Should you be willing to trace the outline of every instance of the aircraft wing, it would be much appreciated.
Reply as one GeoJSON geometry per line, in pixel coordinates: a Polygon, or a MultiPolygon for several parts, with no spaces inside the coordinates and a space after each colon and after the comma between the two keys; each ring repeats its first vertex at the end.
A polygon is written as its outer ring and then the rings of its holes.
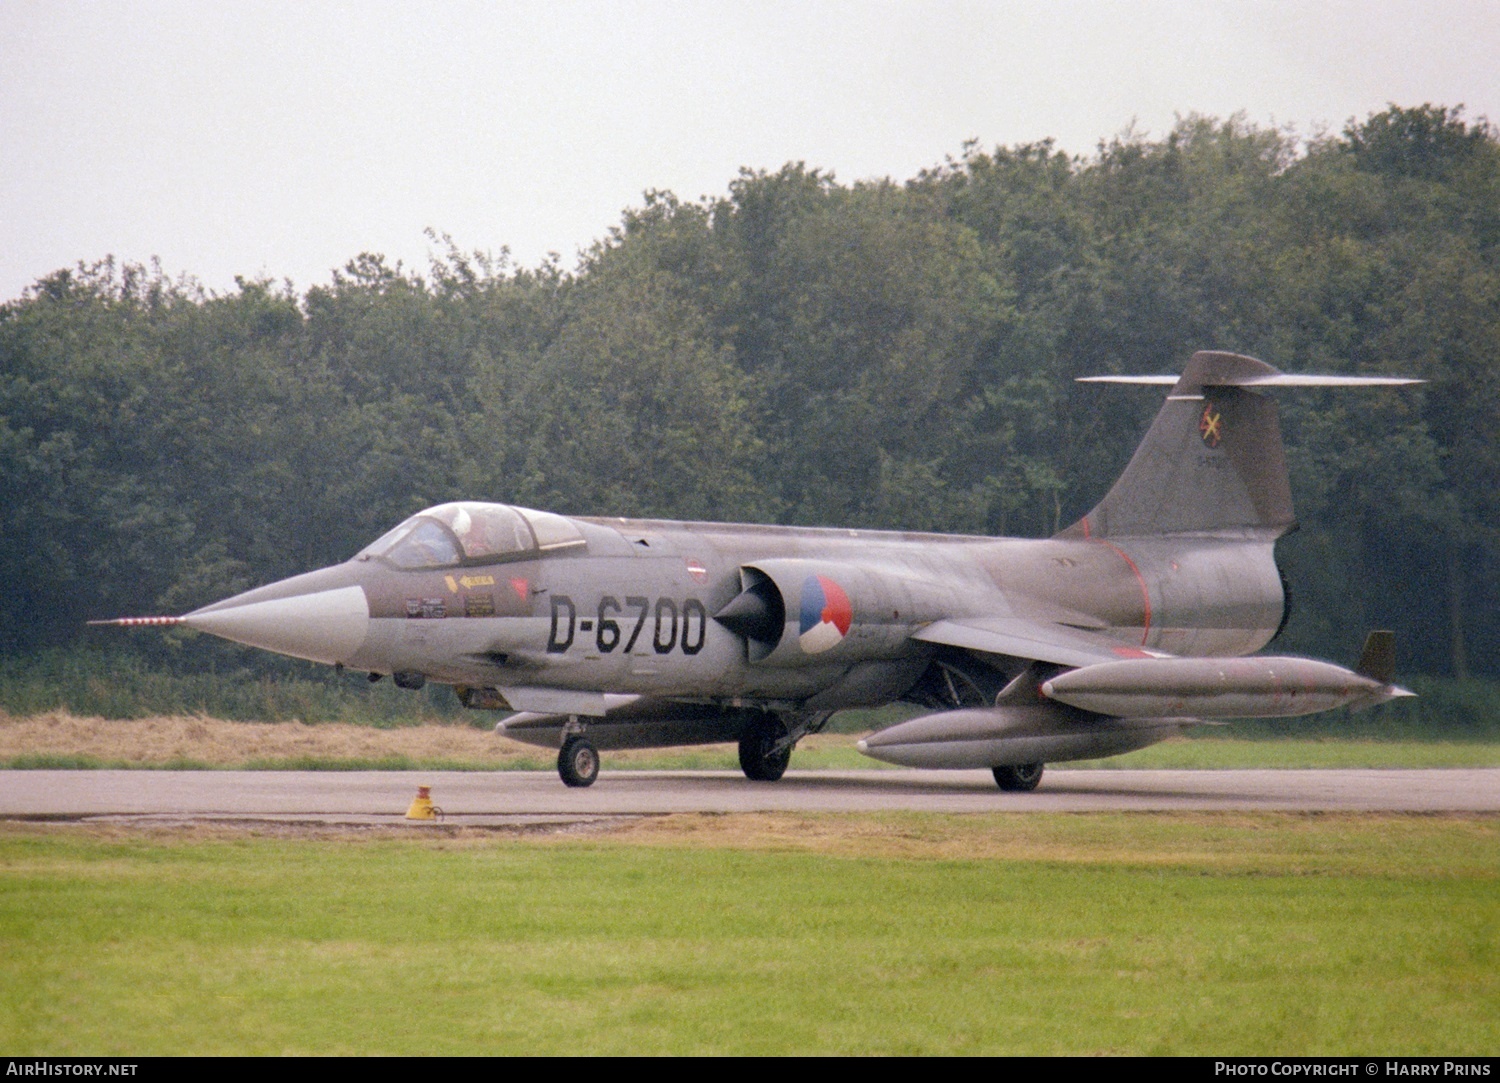
{"type": "Polygon", "coordinates": [[[1167,658],[1169,654],[1134,646],[1098,632],[1088,631],[1046,621],[1016,617],[960,618],[937,621],[912,635],[917,640],[982,652],[1076,667],[1131,658],[1167,658]]]}

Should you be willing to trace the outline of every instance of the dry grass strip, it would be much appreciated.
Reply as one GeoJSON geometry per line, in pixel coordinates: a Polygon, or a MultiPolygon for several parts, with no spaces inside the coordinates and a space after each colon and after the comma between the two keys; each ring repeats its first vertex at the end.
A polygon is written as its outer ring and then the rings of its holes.
{"type": "Polygon", "coordinates": [[[135,766],[160,766],[187,761],[212,767],[238,768],[250,762],[301,758],[365,760],[407,756],[414,760],[449,760],[491,763],[498,767],[522,758],[534,759],[546,753],[465,724],[434,724],[386,729],[342,723],[310,725],[299,722],[262,723],[229,721],[199,716],[163,716],[134,720],[109,720],[97,717],[78,717],[63,711],[27,717],[0,715],[0,761],[25,756],[74,756],[135,766]]]}
{"type": "MultiPolygon", "coordinates": [[[[549,769],[556,753],[498,736],[488,726],[477,728],[466,721],[384,729],[346,723],[305,724],[297,721],[272,723],[228,721],[202,716],[162,716],[133,720],[112,720],[58,711],[23,717],[0,713],[0,764],[22,757],[84,757],[103,764],[154,767],[187,763],[217,768],[242,768],[250,764],[311,759],[323,761],[376,761],[402,757],[415,761],[439,761],[499,769],[527,765],[549,769]]],[[[633,762],[660,759],[660,750],[608,752],[611,768],[629,767],[633,762]]],[[[803,740],[802,748],[853,744],[854,735],[817,735],[803,740]]],[[[713,745],[687,751],[725,756],[726,766],[733,766],[734,745],[713,745]]]]}

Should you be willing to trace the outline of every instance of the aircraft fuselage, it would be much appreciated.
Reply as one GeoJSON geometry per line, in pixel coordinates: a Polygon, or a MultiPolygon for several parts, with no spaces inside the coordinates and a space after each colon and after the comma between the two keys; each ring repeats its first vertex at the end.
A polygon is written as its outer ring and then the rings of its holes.
{"type": "Polygon", "coordinates": [[[912,636],[936,621],[970,617],[1045,620],[1101,633],[1131,647],[1195,656],[1246,654],[1268,643],[1283,616],[1283,595],[1269,540],[1201,538],[1188,545],[1156,539],[1029,540],[870,531],[641,520],[575,519],[584,544],[519,560],[427,569],[401,569],[370,555],[253,591],[191,614],[189,624],[254,645],[374,673],[409,673],[465,687],[539,686],[588,692],[774,701],[830,710],[888,702],[911,686],[936,648],[912,636]],[[776,638],[751,642],[713,618],[746,588],[745,569],[764,569],[782,591],[785,615],[776,638]],[[849,625],[820,638],[804,633],[802,587],[821,575],[849,598],[849,625]],[[327,605],[315,642],[307,642],[305,618],[290,642],[277,642],[277,627],[261,627],[253,608],[282,601],[309,617],[327,605]]]}

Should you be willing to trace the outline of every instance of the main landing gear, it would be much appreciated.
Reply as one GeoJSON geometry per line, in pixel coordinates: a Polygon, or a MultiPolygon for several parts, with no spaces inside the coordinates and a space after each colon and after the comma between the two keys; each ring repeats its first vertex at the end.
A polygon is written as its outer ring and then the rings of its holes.
{"type": "Polygon", "coordinates": [[[789,764],[794,743],[783,724],[775,715],[764,714],[747,725],[740,738],[738,751],[741,768],[747,778],[754,781],[774,782],[782,778],[789,764]]]}
{"type": "Polygon", "coordinates": [[[584,736],[570,736],[565,739],[559,752],[558,769],[561,779],[566,786],[578,788],[590,786],[597,778],[600,766],[599,752],[584,736]]]}
{"type": "MultiPolygon", "coordinates": [[[[773,782],[781,779],[788,768],[794,746],[802,736],[819,731],[832,712],[789,712],[781,714],[747,709],[741,716],[743,723],[738,748],[740,766],[748,780],[773,782]]],[[[564,726],[558,758],[558,774],[565,785],[577,788],[590,786],[599,775],[600,755],[576,716],[564,726]]]]}
{"type": "Polygon", "coordinates": [[[1036,789],[1043,775],[1045,766],[1042,762],[1029,764],[998,767],[992,768],[995,781],[1001,790],[1011,792],[1030,792],[1036,789]]]}

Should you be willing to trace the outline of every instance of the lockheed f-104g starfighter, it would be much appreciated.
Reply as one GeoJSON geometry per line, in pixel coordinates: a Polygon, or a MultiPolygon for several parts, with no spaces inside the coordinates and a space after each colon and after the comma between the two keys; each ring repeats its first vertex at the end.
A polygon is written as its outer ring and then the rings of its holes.
{"type": "Polygon", "coordinates": [[[1304,658],[1259,655],[1286,622],[1288,600],[1272,549],[1295,523],[1276,407],[1261,391],[1283,387],[1392,385],[1417,382],[1392,377],[1291,376],[1249,356],[1199,351],[1180,376],[1096,377],[1105,382],[1170,384],[1166,400],[1120,479],[1088,514],[1049,540],[898,532],[565,516],[495,503],[451,502],[415,514],[344,563],[273,583],[177,617],[127,618],[119,624],[179,624],[270,651],[391,678],[403,688],[446,682],[469,708],[513,711],[496,730],[518,740],[557,749],[561,780],[576,787],[594,782],[602,750],[731,741],[750,780],[779,780],[798,739],[821,728],[835,711],[905,701],[930,710],[859,741],[862,752],[893,763],[934,768],[990,768],[1002,790],[1033,790],[1047,761],[1103,757],[1144,747],[1205,719],[1296,716],[1343,705],[1360,707],[1410,693],[1393,685],[1394,653],[1389,633],[1372,633],[1356,670],[1304,658]]]}

